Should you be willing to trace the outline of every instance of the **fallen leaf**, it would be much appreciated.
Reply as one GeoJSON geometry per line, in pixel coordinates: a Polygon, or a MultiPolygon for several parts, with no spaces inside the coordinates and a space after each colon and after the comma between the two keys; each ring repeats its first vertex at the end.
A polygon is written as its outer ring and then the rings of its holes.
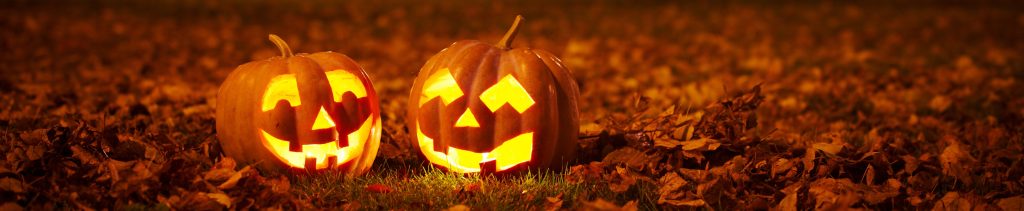
{"type": "Polygon", "coordinates": [[[682,142],[673,139],[667,138],[661,137],[663,138],[658,138],[654,139],[654,145],[657,147],[667,148],[670,149],[682,145],[682,142]]]}
{"type": "Polygon", "coordinates": [[[602,162],[610,164],[624,164],[629,167],[634,168],[640,168],[645,165],[652,162],[652,158],[648,156],[642,152],[631,147],[625,147],[610,153],[604,158],[602,162]]]}
{"type": "Polygon", "coordinates": [[[684,179],[674,172],[670,172],[659,178],[658,183],[659,184],[658,193],[663,197],[675,191],[688,184],[688,182],[684,179]]]}
{"type": "Polygon", "coordinates": [[[964,147],[960,143],[952,138],[946,138],[950,141],[950,145],[947,146],[939,157],[941,164],[943,174],[954,177],[968,183],[971,181],[971,174],[969,168],[971,168],[970,163],[973,159],[969,154],[962,149],[964,147]]]}
{"type": "Polygon", "coordinates": [[[777,206],[773,208],[773,210],[790,211],[794,211],[798,210],[797,206],[798,200],[798,194],[795,192],[791,193],[789,193],[781,200],[777,206]]]}
{"type": "Polygon", "coordinates": [[[97,165],[101,163],[97,157],[90,152],[87,151],[80,146],[71,146],[70,148],[72,152],[72,157],[77,159],[83,163],[85,164],[92,165],[97,165]]]}
{"type": "Polygon", "coordinates": [[[701,138],[699,139],[687,141],[682,143],[682,149],[685,150],[689,151],[698,150],[704,151],[705,150],[712,150],[716,149],[718,145],[713,144],[718,143],[717,140],[706,138],[701,138]]]}
{"type": "Polygon", "coordinates": [[[0,210],[7,211],[19,211],[24,210],[24,208],[18,204],[14,202],[7,202],[0,205],[0,210]]]}
{"type": "Polygon", "coordinates": [[[205,193],[206,196],[212,199],[218,203],[226,207],[226,208],[230,208],[232,204],[231,201],[230,197],[223,193],[205,193]]]}
{"type": "Polygon", "coordinates": [[[815,166],[816,152],[818,152],[814,149],[812,148],[808,148],[804,151],[806,151],[805,155],[802,160],[804,171],[803,169],[803,174],[805,177],[809,175],[814,168],[815,166]]]}
{"type": "Polygon", "coordinates": [[[691,207],[702,207],[706,205],[708,203],[702,199],[687,199],[683,200],[659,200],[659,204],[667,204],[676,206],[691,207]]]}
{"type": "Polygon", "coordinates": [[[632,185],[636,183],[636,176],[625,168],[619,167],[615,167],[616,171],[611,174],[607,180],[611,182],[609,182],[609,189],[617,193],[622,193],[627,191],[632,185]]]}
{"type": "Polygon", "coordinates": [[[7,177],[3,177],[5,178],[0,178],[0,189],[16,193],[21,193],[25,192],[26,188],[26,185],[21,181],[13,178],[7,177]]]}
{"type": "Polygon", "coordinates": [[[842,150],[843,146],[838,144],[826,143],[814,143],[812,146],[813,148],[829,154],[835,155],[839,153],[842,150]]]}
{"type": "Polygon", "coordinates": [[[795,167],[795,163],[788,159],[784,158],[780,158],[775,160],[772,165],[771,172],[770,174],[771,178],[774,178],[776,174],[791,170],[795,167]]]}
{"type": "Polygon", "coordinates": [[[624,206],[619,206],[611,202],[599,198],[593,201],[588,201],[582,202],[582,206],[580,210],[597,211],[634,211],[638,209],[636,201],[630,201],[623,205],[624,206]]]}
{"type": "Polygon", "coordinates": [[[237,172],[233,169],[237,166],[234,160],[230,158],[224,157],[212,168],[204,174],[203,178],[208,181],[215,182],[225,181],[233,176],[237,172]]]}
{"type": "Polygon", "coordinates": [[[934,110],[940,113],[944,111],[952,104],[952,100],[945,96],[941,95],[936,95],[929,103],[929,107],[934,110]]]}
{"type": "Polygon", "coordinates": [[[1004,210],[1024,210],[1024,195],[1017,195],[1019,196],[1014,196],[1001,199],[1000,199],[996,202],[997,206],[1004,210]]]}
{"type": "Polygon", "coordinates": [[[938,201],[935,204],[932,209],[933,211],[940,210],[969,210],[973,207],[970,201],[965,198],[961,197],[961,194],[957,192],[948,192],[938,201]]]}
{"type": "Polygon", "coordinates": [[[847,178],[838,179],[828,178],[822,178],[811,182],[808,192],[815,200],[815,209],[835,210],[836,209],[847,209],[857,202],[861,200],[860,196],[854,189],[854,184],[847,178]]]}
{"type": "Polygon", "coordinates": [[[468,206],[463,204],[458,204],[460,205],[455,205],[443,210],[450,211],[469,211],[472,209],[468,206]]]}
{"type": "Polygon", "coordinates": [[[563,204],[563,202],[562,198],[563,194],[559,194],[553,197],[546,197],[546,200],[544,206],[544,210],[550,211],[555,210],[561,209],[563,204]]]}
{"type": "Polygon", "coordinates": [[[240,179],[241,179],[248,175],[248,173],[252,170],[250,166],[245,166],[240,170],[236,172],[228,179],[224,182],[219,185],[217,189],[225,190],[230,189],[236,186],[240,179]]]}
{"type": "Polygon", "coordinates": [[[392,188],[391,188],[388,186],[381,184],[370,184],[365,187],[366,191],[376,193],[388,193],[393,192],[392,188]]]}

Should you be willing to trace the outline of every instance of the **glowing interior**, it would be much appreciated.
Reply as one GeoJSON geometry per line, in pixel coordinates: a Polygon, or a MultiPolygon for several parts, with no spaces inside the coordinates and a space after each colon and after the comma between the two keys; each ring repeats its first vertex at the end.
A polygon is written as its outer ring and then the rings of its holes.
{"type": "Polygon", "coordinates": [[[517,112],[522,113],[536,103],[535,102],[530,95],[515,77],[511,75],[506,75],[498,82],[480,94],[481,101],[493,112],[498,110],[504,104],[510,104],[517,112]]]}
{"type": "Polygon", "coordinates": [[[333,120],[331,120],[329,115],[326,111],[324,107],[321,107],[320,111],[317,116],[311,129],[314,130],[325,129],[334,128],[336,124],[335,124],[333,120]]]}
{"type": "Polygon", "coordinates": [[[455,127],[478,127],[480,126],[478,122],[472,112],[468,109],[466,109],[466,110],[457,120],[455,124],[455,127]]]}
{"type": "Polygon", "coordinates": [[[341,102],[343,93],[351,91],[357,98],[367,97],[367,92],[361,80],[355,75],[347,71],[341,70],[340,69],[335,71],[325,72],[325,73],[333,93],[333,98],[334,102],[341,102]]]}
{"type": "Polygon", "coordinates": [[[432,74],[424,83],[426,84],[423,89],[421,97],[419,101],[419,106],[421,106],[432,98],[440,96],[444,105],[447,105],[459,97],[463,96],[463,92],[456,82],[454,78],[451,74],[448,68],[443,68],[432,74]]]}
{"type": "Polygon", "coordinates": [[[295,76],[292,74],[286,74],[277,76],[271,79],[263,96],[262,103],[262,111],[268,111],[273,110],[278,100],[285,100],[293,107],[299,106],[301,103],[297,88],[297,84],[295,76]]]}
{"type": "MultiPolygon", "coordinates": [[[[297,82],[294,74],[283,74],[272,78],[268,85],[267,89],[264,93],[262,101],[262,111],[268,111],[274,109],[278,100],[285,100],[293,107],[301,106],[301,102],[297,87],[297,82]]],[[[341,102],[343,93],[352,92],[356,98],[361,98],[367,96],[367,91],[357,76],[341,69],[325,73],[332,91],[334,102],[341,102]]]]}
{"type": "Polygon", "coordinates": [[[316,158],[316,169],[328,168],[326,161],[327,157],[332,155],[337,157],[336,165],[340,165],[349,161],[364,148],[364,142],[374,129],[372,128],[374,120],[368,117],[362,124],[358,130],[348,134],[348,147],[339,148],[337,142],[332,142],[321,144],[308,144],[302,145],[302,152],[295,152],[289,151],[289,141],[279,139],[260,129],[265,145],[277,154],[275,155],[290,166],[297,168],[305,168],[305,161],[307,157],[312,157],[316,158]]]}
{"type": "MultiPolygon", "coordinates": [[[[305,168],[305,161],[307,157],[316,158],[316,169],[327,168],[327,158],[331,156],[337,156],[336,165],[344,164],[354,158],[353,151],[357,154],[363,150],[365,139],[372,133],[374,120],[369,118],[361,124],[359,129],[347,135],[349,144],[341,149],[336,141],[322,144],[303,144],[301,152],[293,152],[289,150],[290,141],[279,139],[260,129],[264,141],[264,145],[273,152],[282,161],[295,168],[305,168]]],[[[271,79],[264,94],[261,107],[262,111],[273,110],[279,100],[285,100],[293,107],[301,106],[301,102],[297,87],[297,82],[294,74],[283,74],[271,79]]],[[[341,69],[325,73],[332,91],[334,103],[342,102],[343,93],[352,92],[358,98],[367,97],[367,91],[359,77],[341,69]]],[[[330,117],[325,108],[321,107],[311,129],[315,130],[335,128],[336,124],[330,117]]]]}
{"type": "Polygon", "coordinates": [[[417,127],[417,134],[419,147],[429,161],[435,164],[442,165],[452,171],[463,173],[481,172],[480,164],[494,160],[498,171],[506,170],[522,163],[530,161],[532,154],[532,147],[533,132],[524,133],[517,136],[506,141],[489,152],[484,152],[480,153],[466,150],[459,149],[454,147],[448,147],[447,152],[440,152],[434,151],[434,140],[423,134],[421,129],[417,127]]]}

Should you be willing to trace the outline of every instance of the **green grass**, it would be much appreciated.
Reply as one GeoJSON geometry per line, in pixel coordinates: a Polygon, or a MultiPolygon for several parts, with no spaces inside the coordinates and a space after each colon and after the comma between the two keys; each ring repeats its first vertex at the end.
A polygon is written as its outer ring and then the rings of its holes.
{"type": "Polygon", "coordinates": [[[320,207],[334,207],[349,204],[356,205],[361,209],[385,209],[418,208],[442,209],[461,204],[476,208],[503,210],[518,210],[543,208],[548,202],[547,197],[561,197],[564,209],[579,206],[579,202],[593,200],[600,198],[621,205],[629,201],[637,200],[641,208],[654,209],[657,196],[655,184],[640,181],[628,190],[622,193],[611,192],[606,181],[602,180],[573,183],[565,180],[568,170],[540,172],[525,172],[512,175],[496,176],[482,176],[478,174],[456,174],[426,165],[385,164],[375,166],[368,175],[348,179],[344,174],[330,172],[297,176],[293,180],[293,192],[303,198],[320,207]],[[379,184],[390,188],[391,192],[375,192],[367,190],[367,186],[379,184]]]}

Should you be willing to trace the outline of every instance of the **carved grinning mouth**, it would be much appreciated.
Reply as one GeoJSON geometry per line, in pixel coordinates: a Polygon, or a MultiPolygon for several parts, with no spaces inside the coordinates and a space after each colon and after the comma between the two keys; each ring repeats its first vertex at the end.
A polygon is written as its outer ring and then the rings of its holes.
{"type": "Polygon", "coordinates": [[[363,151],[366,139],[374,132],[373,126],[375,121],[371,118],[367,118],[357,130],[351,133],[347,134],[347,143],[346,147],[341,147],[337,138],[327,143],[319,144],[307,144],[301,145],[301,151],[295,152],[290,150],[290,141],[280,139],[260,129],[264,141],[265,147],[272,150],[277,157],[292,167],[308,169],[322,169],[343,164],[353,159],[355,155],[363,151]],[[308,162],[307,159],[316,159],[313,163],[308,162]]]}
{"type": "Polygon", "coordinates": [[[434,151],[434,140],[426,136],[418,126],[416,130],[420,150],[425,153],[429,161],[436,164],[442,164],[449,169],[461,172],[480,172],[484,163],[494,161],[498,170],[505,170],[514,167],[519,164],[527,162],[531,160],[533,145],[532,147],[533,132],[526,132],[507,140],[489,152],[475,152],[454,147],[449,146],[445,152],[434,151]]]}

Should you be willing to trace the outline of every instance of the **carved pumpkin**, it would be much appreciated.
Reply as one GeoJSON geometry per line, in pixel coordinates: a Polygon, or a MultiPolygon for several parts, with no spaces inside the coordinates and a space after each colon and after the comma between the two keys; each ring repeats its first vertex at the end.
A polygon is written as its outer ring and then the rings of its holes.
{"type": "Polygon", "coordinates": [[[221,147],[228,156],[240,161],[257,163],[262,168],[276,170],[290,169],[297,170],[313,170],[336,169],[353,174],[364,174],[374,161],[379,146],[381,131],[381,123],[377,97],[372,85],[366,74],[358,64],[345,55],[332,52],[293,55],[286,43],[275,35],[270,35],[270,40],[277,45],[283,56],[243,64],[231,73],[219,89],[217,107],[216,125],[221,147]]]}
{"type": "Polygon", "coordinates": [[[497,46],[473,40],[456,42],[434,56],[422,67],[410,93],[407,123],[410,132],[415,134],[415,143],[428,161],[451,171],[463,173],[478,172],[506,172],[527,168],[550,168],[562,166],[574,158],[577,148],[578,119],[577,102],[579,93],[575,80],[559,59],[547,51],[527,48],[511,49],[510,45],[516,34],[522,17],[518,15],[511,28],[497,46]]]}

